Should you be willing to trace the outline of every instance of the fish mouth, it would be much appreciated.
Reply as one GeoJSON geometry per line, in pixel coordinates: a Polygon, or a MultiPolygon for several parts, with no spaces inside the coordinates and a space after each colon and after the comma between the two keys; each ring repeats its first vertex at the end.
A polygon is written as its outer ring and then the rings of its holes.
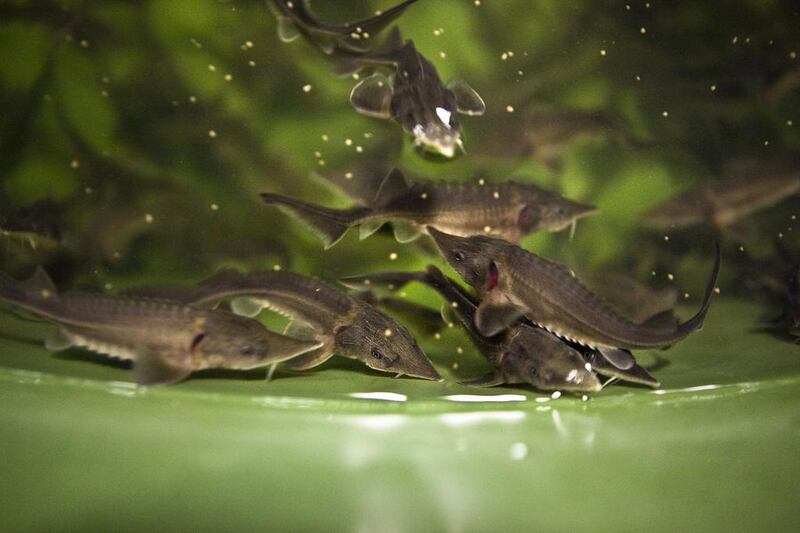
{"type": "Polygon", "coordinates": [[[414,137],[414,146],[425,155],[439,158],[452,159],[459,155],[465,153],[463,142],[460,136],[451,134],[441,137],[428,137],[421,131],[415,129],[412,133],[414,137]]]}

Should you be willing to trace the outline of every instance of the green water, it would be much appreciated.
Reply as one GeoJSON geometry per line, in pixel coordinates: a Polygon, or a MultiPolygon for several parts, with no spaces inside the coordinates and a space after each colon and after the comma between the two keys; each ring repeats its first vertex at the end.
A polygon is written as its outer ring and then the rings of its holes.
{"type": "MultiPolygon", "coordinates": [[[[419,342],[446,380],[443,384],[393,378],[339,357],[306,374],[281,371],[267,384],[262,373],[204,373],[171,387],[136,387],[129,370],[76,350],[54,355],[41,346],[49,326],[0,310],[0,529],[11,531],[189,529],[393,531],[794,530],[800,515],[800,349],[789,337],[757,328],[780,312],[783,293],[766,289],[762,278],[781,280],[781,249],[798,256],[797,196],[743,220],[734,229],[647,230],[641,215],[678,192],[755,167],[765,177],[776,163],[796,169],[800,141],[800,14],[789,2],[709,4],[628,3],[422,0],[403,15],[398,26],[435,65],[444,81],[456,75],[468,81],[486,100],[486,116],[463,118],[466,155],[448,163],[420,158],[395,123],[358,115],[347,103],[354,80],[334,77],[324,56],[302,41],[283,43],[277,38],[274,18],[260,1],[171,0],[88,2],[0,2],[0,226],[13,210],[49,198],[59,209],[60,250],[0,236],[0,270],[20,277],[42,263],[60,286],[115,291],[144,283],[191,283],[226,265],[251,270],[279,267],[328,279],[374,271],[418,269],[442,260],[416,244],[399,244],[385,231],[359,242],[356,230],[327,252],[313,233],[259,200],[258,192],[276,192],[336,207],[353,203],[310,173],[374,181],[394,166],[430,180],[518,178],[597,206],[601,212],[580,222],[572,241],[568,231],[530,236],[524,247],[581,271],[621,270],[652,286],[676,288],[683,318],[696,310],[711,261],[711,240],[723,242],[722,275],[705,328],[666,352],[641,351],[634,354],[663,384],[659,390],[613,384],[586,401],[566,394],[558,398],[523,387],[469,388],[457,384],[488,369],[464,335],[453,328],[437,339],[420,335],[419,342]],[[525,120],[543,110],[609,116],[609,124],[561,144],[552,162],[524,154],[525,120]]],[[[356,18],[391,5],[387,2],[317,2],[313,5],[326,20],[356,18]]],[[[411,287],[409,297],[438,309],[436,295],[411,287]]]]}

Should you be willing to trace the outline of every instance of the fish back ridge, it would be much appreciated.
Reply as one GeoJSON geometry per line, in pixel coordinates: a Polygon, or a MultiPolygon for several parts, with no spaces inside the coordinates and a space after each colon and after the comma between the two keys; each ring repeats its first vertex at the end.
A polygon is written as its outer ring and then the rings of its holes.
{"type": "Polygon", "coordinates": [[[347,209],[332,209],[272,193],[262,193],[261,197],[267,204],[274,205],[306,225],[323,240],[326,249],[337,243],[344,235],[348,229],[372,213],[372,209],[363,207],[347,209]]]}

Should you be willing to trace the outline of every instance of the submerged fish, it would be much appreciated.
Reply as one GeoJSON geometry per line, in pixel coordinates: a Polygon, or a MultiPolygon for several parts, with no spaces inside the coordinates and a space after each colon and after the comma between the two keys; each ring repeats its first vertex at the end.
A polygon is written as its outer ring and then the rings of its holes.
{"type": "Polygon", "coordinates": [[[345,278],[344,283],[359,285],[368,281],[382,284],[388,284],[398,288],[410,280],[427,284],[441,294],[449,303],[442,308],[450,311],[458,322],[463,325],[475,345],[494,367],[493,371],[482,377],[463,383],[475,386],[494,386],[506,383],[511,384],[527,383],[540,390],[598,391],[601,387],[600,382],[587,366],[582,355],[554,335],[540,328],[523,323],[517,323],[499,334],[489,338],[483,336],[476,329],[474,319],[477,308],[472,299],[435,267],[429,266],[427,272],[412,273],[392,272],[345,278]]]}
{"type": "Polygon", "coordinates": [[[294,273],[279,271],[240,273],[231,269],[224,269],[194,287],[187,289],[180,301],[196,305],[230,299],[234,312],[252,316],[266,308],[292,318],[287,334],[318,341],[317,349],[285,363],[287,367],[300,370],[311,368],[322,364],[335,354],[360,360],[374,370],[433,380],[442,379],[408,330],[371,305],[316,279],[294,273]]]}
{"type": "Polygon", "coordinates": [[[759,175],[708,184],[694,190],[683,193],[655,207],[644,216],[644,222],[653,227],[662,228],[685,228],[707,223],[721,229],[728,227],[744,217],[772,206],[791,196],[800,193],[800,171],[779,173],[767,176],[759,175]]]}
{"type": "MultiPolygon", "coordinates": [[[[388,52],[353,55],[349,58],[350,67],[342,70],[354,70],[365,67],[389,69],[392,73],[390,77],[378,72],[364,79],[353,88],[350,97],[351,105],[362,114],[383,119],[393,119],[413,138],[415,146],[423,151],[452,159],[463,147],[461,125],[457,117],[458,113],[473,116],[483,115],[486,107],[481,96],[463,80],[453,78],[446,85],[442,83],[434,66],[417,51],[412,41],[408,40],[401,46],[388,52]]],[[[341,63],[347,65],[347,60],[340,59],[341,63]]]]}
{"type": "Polygon", "coordinates": [[[371,17],[353,22],[338,24],[330,24],[319,21],[309,8],[307,0],[267,0],[267,5],[278,20],[278,36],[284,43],[293,41],[302,35],[326,54],[331,54],[338,50],[345,50],[361,53],[369,49],[374,37],[393,22],[412,4],[418,0],[406,0],[391,8],[371,17]]]}
{"type": "Polygon", "coordinates": [[[331,209],[271,193],[262,193],[262,198],[266,203],[275,205],[304,222],[323,239],[328,249],[341,239],[350,227],[359,225],[362,240],[376,231],[386,222],[391,220],[398,242],[412,241],[426,231],[426,226],[431,226],[455,235],[468,236],[485,234],[519,243],[524,236],[541,230],[558,231],[572,225],[579,219],[597,211],[594,207],[572,201],[534,185],[511,181],[494,184],[482,180],[466,182],[422,182],[410,183],[399,170],[395,169],[383,180],[371,207],[359,207],[348,209],[331,209]]]}
{"type": "Polygon", "coordinates": [[[567,267],[538,256],[510,243],[493,238],[481,236],[466,238],[450,235],[429,227],[430,233],[448,263],[473,287],[481,292],[483,299],[476,313],[476,326],[482,334],[493,335],[512,324],[521,316],[561,337],[585,346],[596,348],[616,366],[622,369],[630,368],[635,362],[632,357],[621,349],[662,348],[670,346],[701,327],[707,314],[719,271],[720,253],[717,245],[714,264],[700,310],[691,319],[679,324],[636,324],[616,313],[587,289],[567,267]]]}
{"type": "Polygon", "coordinates": [[[29,280],[18,282],[0,275],[0,300],[38,315],[59,325],[60,329],[46,340],[48,349],[60,350],[77,345],[112,357],[133,361],[136,381],[141,384],[165,384],[180,381],[194,371],[211,368],[252,369],[270,365],[319,347],[320,342],[296,339],[270,332],[258,321],[223,311],[194,308],[171,301],[125,296],[111,296],[71,292],[60,294],[42,269],[29,280]]]}

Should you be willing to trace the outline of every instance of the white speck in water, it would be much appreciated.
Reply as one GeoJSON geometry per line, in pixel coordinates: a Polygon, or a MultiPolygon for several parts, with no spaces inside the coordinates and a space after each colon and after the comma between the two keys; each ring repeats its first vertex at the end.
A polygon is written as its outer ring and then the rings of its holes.
{"type": "Polygon", "coordinates": [[[442,59],[446,59],[446,53],[444,51],[440,51],[439,54],[440,58],[442,59]]]}
{"type": "Polygon", "coordinates": [[[219,206],[217,203],[214,203],[210,204],[210,209],[213,211],[217,211],[219,210],[219,206]]]}
{"type": "Polygon", "coordinates": [[[507,105],[506,107],[506,111],[509,113],[513,113],[514,111],[514,107],[510,105],[507,105]]]}
{"type": "Polygon", "coordinates": [[[217,133],[214,129],[208,131],[208,135],[210,139],[214,139],[217,137],[217,133]]]}
{"type": "Polygon", "coordinates": [[[667,117],[669,116],[669,112],[665,110],[665,111],[662,112],[662,117],[666,118],[667,117]]]}
{"type": "Polygon", "coordinates": [[[389,260],[393,261],[397,260],[398,256],[399,255],[395,252],[391,252],[389,255],[389,260]]]}
{"type": "Polygon", "coordinates": [[[462,347],[458,346],[456,350],[458,354],[463,354],[464,351],[462,347]]]}
{"type": "Polygon", "coordinates": [[[224,80],[227,82],[231,82],[233,79],[233,75],[229,73],[224,75],[224,80]]]}
{"type": "Polygon", "coordinates": [[[589,362],[585,363],[584,367],[586,370],[591,372],[592,370],[592,366],[589,362]]]}
{"type": "Polygon", "coordinates": [[[348,138],[346,140],[345,138],[344,144],[347,146],[351,146],[353,142],[352,139],[348,138]]]}
{"type": "Polygon", "coordinates": [[[70,162],[70,167],[73,169],[78,169],[80,166],[80,161],[76,159],[75,159],[70,162]]]}
{"type": "Polygon", "coordinates": [[[551,394],[551,398],[555,400],[561,397],[561,392],[559,391],[555,391],[551,394]]]}
{"type": "Polygon", "coordinates": [[[640,29],[640,33],[644,35],[645,33],[646,35],[646,29],[645,27],[641,27],[640,29]]]}
{"type": "Polygon", "coordinates": [[[607,55],[607,51],[605,49],[601,49],[600,54],[601,56],[605,56],[607,55]]]}
{"type": "Polygon", "coordinates": [[[500,195],[498,191],[494,191],[493,194],[494,199],[499,199],[500,197],[500,195]]]}
{"type": "Polygon", "coordinates": [[[313,88],[311,84],[307,84],[302,87],[303,92],[307,93],[311,92],[312,88],[313,88]]]}
{"type": "Polygon", "coordinates": [[[352,172],[349,172],[345,173],[345,178],[349,180],[351,180],[353,178],[353,174],[352,172]]]}
{"type": "Polygon", "coordinates": [[[154,217],[152,214],[148,213],[146,213],[145,216],[145,222],[148,224],[152,224],[154,221],[154,217]]]}
{"type": "Polygon", "coordinates": [[[355,151],[358,153],[362,153],[363,151],[363,147],[361,145],[357,145],[355,148],[355,151]]]}
{"type": "Polygon", "coordinates": [[[714,84],[710,85],[710,90],[711,92],[715,92],[717,88],[718,87],[714,84]]]}
{"type": "Polygon", "coordinates": [[[485,233],[490,233],[492,228],[490,228],[492,227],[487,225],[487,226],[484,227],[483,230],[485,233]]]}
{"type": "Polygon", "coordinates": [[[276,272],[281,270],[281,266],[280,264],[277,264],[273,265],[273,270],[276,271],[276,272]]]}
{"type": "Polygon", "coordinates": [[[211,72],[216,72],[216,66],[212,64],[209,64],[208,66],[208,70],[211,72]]]}
{"type": "Polygon", "coordinates": [[[480,186],[484,186],[485,184],[485,180],[482,178],[481,177],[478,181],[478,183],[480,186]]]}
{"type": "Polygon", "coordinates": [[[525,459],[528,453],[528,448],[526,444],[522,442],[518,442],[511,445],[509,452],[510,458],[517,461],[525,459]]]}
{"type": "Polygon", "coordinates": [[[388,328],[384,330],[384,335],[385,337],[389,337],[392,336],[392,330],[388,328]]]}

